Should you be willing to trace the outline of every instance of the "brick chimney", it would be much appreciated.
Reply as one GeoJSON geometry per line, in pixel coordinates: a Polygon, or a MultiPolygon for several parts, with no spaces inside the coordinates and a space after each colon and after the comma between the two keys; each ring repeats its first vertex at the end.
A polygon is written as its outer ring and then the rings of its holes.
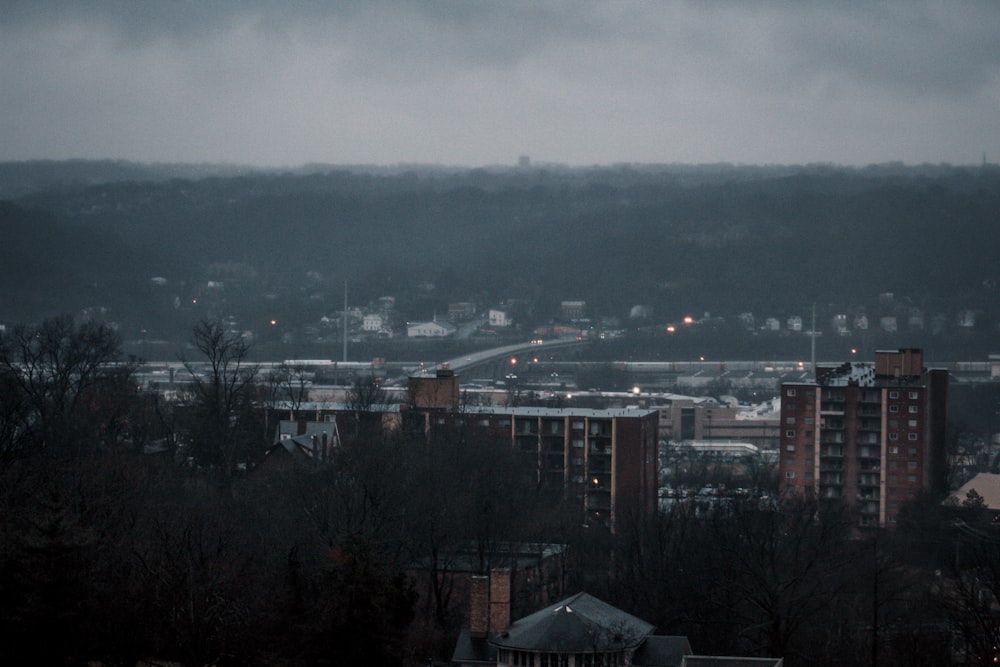
{"type": "Polygon", "coordinates": [[[490,573],[489,618],[489,631],[494,632],[504,632],[509,628],[511,612],[511,572],[509,568],[493,568],[490,573]]]}
{"type": "Polygon", "coordinates": [[[490,628],[490,577],[480,575],[470,577],[470,635],[474,638],[485,638],[490,628]]]}

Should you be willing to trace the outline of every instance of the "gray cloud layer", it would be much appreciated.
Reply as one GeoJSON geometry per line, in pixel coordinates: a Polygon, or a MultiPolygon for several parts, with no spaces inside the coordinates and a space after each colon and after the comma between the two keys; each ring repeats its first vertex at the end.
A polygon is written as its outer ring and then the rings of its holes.
{"type": "Polygon", "coordinates": [[[542,160],[582,164],[620,162],[836,162],[858,164],[891,160],[970,163],[1000,150],[1000,2],[819,3],[715,1],[662,3],[573,1],[507,2],[440,1],[436,2],[167,2],[54,0],[0,3],[0,159],[107,157],[165,161],[223,161],[278,165],[308,162],[438,162],[470,165],[513,162],[521,152],[542,160]]]}

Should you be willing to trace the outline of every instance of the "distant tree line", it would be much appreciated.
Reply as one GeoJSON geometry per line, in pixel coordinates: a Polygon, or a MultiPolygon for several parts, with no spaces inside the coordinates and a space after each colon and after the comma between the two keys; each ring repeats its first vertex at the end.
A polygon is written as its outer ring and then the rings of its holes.
{"type": "MultiPolygon", "coordinates": [[[[948,316],[947,331],[933,340],[948,346],[957,311],[976,311],[980,326],[962,341],[989,347],[982,341],[1000,317],[996,307],[1000,170],[947,168],[738,168],[730,167],[504,171],[420,170],[381,173],[326,169],[310,173],[251,173],[205,177],[191,170],[174,180],[106,164],[92,183],[35,174],[39,166],[0,165],[36,186],[0,205],[0,227],[9,241],[0,251],[0,305],[15,320],[37,322],[54,313],[103,307],[128,339],[186,340],[191,321],[232,316],[261,337],[293,335],[339,309],[344,281],[351,282],[353,303],[365,303],[387,294],[396,296],[401,320],[421,320],[446,311],[448,302],[474,300],[487,305],[515,298],[531,304],[537,318],[556,318],[561,299],[585,299],[591,316],[627,320],[632,306],[643,304],[654,323],[707,312],[732,318],[743,312],[786,317],[817,303],[824,314],[867,306],[874,336],[881,292],[893,292],[901,305],[948,316]]],[[[728,345],[746,344],[748,336],[727,330],[728,345]]],[[[930,324],[907,335],[932,337],[930,324]]]]}

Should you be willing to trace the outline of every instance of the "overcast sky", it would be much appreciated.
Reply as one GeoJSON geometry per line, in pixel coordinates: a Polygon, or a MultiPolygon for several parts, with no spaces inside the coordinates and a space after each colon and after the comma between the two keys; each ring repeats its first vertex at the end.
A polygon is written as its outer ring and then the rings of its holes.
{"type": "Polygon", "coordinates": [[[970,164],[1000,161],[1000,2],[845,1],[681,2],[402,0],[271,2],[261,0],[0,0],[0,160],[51,158],[112,158],[164,162],[219,162],[279,166],[309,163],[435,163],[472,166],[515,163],[520,154],[534,161],[584,165],[624,162],[786,164],[825,162],[858,165],[890,161],[970,164]]]}

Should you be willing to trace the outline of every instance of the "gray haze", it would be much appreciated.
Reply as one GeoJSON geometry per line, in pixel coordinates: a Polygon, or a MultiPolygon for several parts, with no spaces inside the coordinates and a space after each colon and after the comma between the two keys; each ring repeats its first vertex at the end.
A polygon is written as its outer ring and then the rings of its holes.
{"type": "Polygon", "coordinates": [[[621,162],[866,163],[887,161],[973,163],[1000,159],[1000,2],[595,2],[584,0],[515,2],[411,1],[289,2],[243,1],[29,0],[0,2],[0,160],[73,157],[259,164],[432,162],[458,165],[513,164],[519,155],[574,165],[621,162]]]}

